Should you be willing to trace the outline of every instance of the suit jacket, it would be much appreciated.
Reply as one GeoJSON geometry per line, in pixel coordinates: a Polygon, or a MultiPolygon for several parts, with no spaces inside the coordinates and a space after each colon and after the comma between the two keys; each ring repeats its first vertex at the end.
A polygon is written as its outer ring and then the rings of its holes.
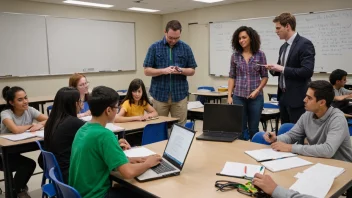
{"type": "MultiPolygon", "coordinates": [[[[278,100],[284,105],[288,106],[292,108],[303,107],[304,103],[303,101],[306,95],[307,88],[312,76],[314,71],[315,59],[315,50],[314,46],[311,41],[297,34],[292,44],[289,52],[284,70],[286,89],[285,96],[281,102],[280,98],[282,94],[282,90],[278,87],[278,100]]],[[[283,45],[280,47],[278,63],[277,64],[281,65],[281,55],[283,52],[283,45]]],[[[269,71],[274,76],[279,76],[280,79],[280,72],[269,71]]]]}

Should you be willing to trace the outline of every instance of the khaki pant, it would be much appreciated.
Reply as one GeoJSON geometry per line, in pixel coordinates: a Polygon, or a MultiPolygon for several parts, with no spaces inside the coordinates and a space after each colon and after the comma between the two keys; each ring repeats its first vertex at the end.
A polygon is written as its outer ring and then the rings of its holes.
{"type": "Polygon", "coordinates": [[[156,110],[158,112],[159,116],[169,116],[169,113],[171,113],[171,117],[178,118],[179,118],[179,124],[183,125],[184,126],[187,120],[187,97],[184,99],[178,102],[172,102],[171,100],[171,96],[169,96],[169,98],[167,102],[161,102],[154,99],[153,102],[153,106],[156,110]]]}

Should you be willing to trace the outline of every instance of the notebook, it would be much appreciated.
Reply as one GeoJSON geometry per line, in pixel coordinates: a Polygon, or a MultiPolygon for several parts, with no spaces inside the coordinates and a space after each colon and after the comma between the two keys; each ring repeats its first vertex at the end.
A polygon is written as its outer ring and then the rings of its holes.
{"type": "Polygon", "coordinates": [[[260,149],[256,150],[246,151],[244,152],[253,158],[257,161],[259,162],[264,161],[279,159],[284,158],[297,156],[297,155],[292,153],[286,152],[279,152],[274,150],[270,148],[266,149],[260,149]]]}
{"type": "Polygon", "coordinates": [[[280,159],[264,162],[260,163],[267,168],[269,170],[273,172],[277,172],[279,171],[286,170],[298,167],[309,165],[313,164],[312,163],[306,160],[302,159],[298,157],[292,157],[288,158],[280,159]]]}
{"type": "Polygon", "coordinates": [[[217,173],[217,175],[225,176],[242,178],[247,179],[253,179],[255,174],[257,173],[264,174],[265,167],[258,165],[254,165],[241,163],[233,162],[226,162],[224,167],[220,173],[217,173]]]}
{"type": "Polygon", "coordinates": [[[41,131],[30,132],[26,132],[19,134],[13,134],[0,136],[2,138],[7,139],[13,141],[18,141],[27,139],[37,137],[44,138],[44,130],[39,130],[41,131]]]}
{"type": "Polygon", "coordinates": [[[155,154],[156,153],[144,147],[134,147],[128,150],[125,150],[124,152],[127,157],[143,157],[155,154]]]}
{"type": "MultiPolygon", "coordinates": [[[[113,123],[106,123],[108,124],[104,127],[112,131],[113,132],[117,132],[124,131],[124,128],[120,127],[113,123]]],[[[92,116],[84,116],[86,117],[81,117],[80,119],[86,122],[89,122],[92,118],[92,116]]]]}
{"type": "Polygon", "coordinates": [[[189,101],[187,105],[187,109],[190,110],[190,109],[201,108],[205,106],[199,101],[189,101]]]}

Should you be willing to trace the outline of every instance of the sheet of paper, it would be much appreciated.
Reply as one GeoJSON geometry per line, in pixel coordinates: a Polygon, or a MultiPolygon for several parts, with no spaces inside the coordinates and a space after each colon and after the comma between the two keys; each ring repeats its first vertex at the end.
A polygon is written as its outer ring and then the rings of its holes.
{"type": "Polygon", "coordinates": [[[334,176],[332,175],[325,174],[321,175],[319,174],[312,177],[312,175],[306,174],[301,174],[300,177],[290,188],[292,190],[298,191],[299,193],[309,195],[320,198],[324,198],[326,196],[330,189],[334,181],[334,176]]]}
{"type": "Polygon", "coordinates": [[[104,127],[114,132],[117,132],[122,131],[125,129],[123,128],[118,126],[112,123],[106,123],[108,124],[104,127]]]}
{"type": "Polygon", "coordinates": [[[306,160],[302,159],[298,157],[289,157],[291,158],[287,158],[275,160],[264,162],[260,163],[263,165],[268,169],[273,172],[275,172],[290,169],[297,167],[305,166],[307,165],[311,165],[312,163],[306,160]]]}
{"type": "Polygon", "coordinates": [[[81,117],[80,119],[87,122],[91,120],[92,118],[92,116],[84,116],[86,117],[81,117]]]}
{"type": "Polygon", "coordinates": [[[156,153],[144,147],[134,147],[129,150],[124,151],[125,155],[128,157],[143,157],[151,155],[156,154],[156,153]]]}
{"type": "Polygon", "coordinates": [[[258,165],[245,164],[241,163],[233,162],[226,162],[224,167],[220,173],[226,175],[240,177],[244,177],[244,176],[248,177],[253,178],[256,173],[259,173],[264,174],[265,167],[262,168],[262,166],[258,165]],[[245,169],[247,173],[245,175],[245,169]],[[244,167],[248,167],[246,168],[244,167]]]}
{"type": "Polygon", "coordinates": [[[200,108],[205,106],[199,101],[190,101],[189,103],[188,101],[187,108],[188,110],[196,108],[200,108]]]}
{"type": "Polygon", "coordinates": [[[303,175],[307,174],[312,175],[320,175],[324,174],[331,175],[335,178],[342,174],[344,171],[345,173],[345,169],[343,168],[327,165],[319,163],[318,163],[313,166],[312,166],[305,170],[304,171],[303,173],[297,173],[295,177],[298,178],[299,178],[303,175]]]}
{"type": "Polygon", "coordinates": [[[0,136],[2,138],[3,138],[13,141],[17,141],[31,138],[36,137],[36,136],[30,133],[26,132],[23,133],[19,134],[16,134],[6,135],[0,136]]]}
{"type": "Polygon", "coordinates": [[[32,134],[38,137],[44,138],[44,130],[40,130],[38,131],[32,132],[32,134]]]}
{"type": "Polygon", "coordinates": [[[283,158],[296,156],[297,155],[292,153],[286,152],[279,152],[274,150],[270,148],[266,149],[261,149],[249,151],[245,151],[245,153],[249,155],[258,161],[270,160],[283,158]]]}

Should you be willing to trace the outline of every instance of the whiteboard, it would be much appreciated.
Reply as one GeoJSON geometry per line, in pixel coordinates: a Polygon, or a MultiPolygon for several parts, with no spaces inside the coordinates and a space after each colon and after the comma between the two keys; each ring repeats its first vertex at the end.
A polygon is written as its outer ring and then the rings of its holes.
{"type": "MultiPolygon", "coordinates": [[[[301,14],[295,15],[297,23],[296,30],[300,35],[305,37],[312,41],[316,51],[314,72],[331,72],[338,68],[346,71],[352,74],[352,68],[350,64],[352,61],[352,10],[340,10],[306,14],[301,14]]],[[[231,44],[232,35],[237,28],[243,25],[250,26],[258,32],[261,38],[261,49],[266,55],[267,63],[277,63],[280,47],[285,41],[279,39],[275,32],[275,27],[272,21],[275,17],[267,17],[265,18],[248,19],[225,22],[214,23],[210,24],[210,60],[209,69],[210,73],[219,76],[228,76],[230,65],[230,58],[232,53],[231,44]]],[[[277,77],[272,77],[269,73],[269,84],[277,84],[277,77]]]]}
{"type": "Polygon", "coordinates": [[[89,72],[129,70],[136,70],[135,28],[134,23],[130,23],[106,21],[102,21],[83,19],[76,19],[53,17],[46,17],[48,38],[50,74],[70,74],[76,72],[89,72]]]}
{"type": "Polygon", "coordinates": [[[45,75],[49,75],[47,49],[46,30],[45,17],[43,16],[8,13],[0,13],[0,76],[24,76],[45,75]]]}

